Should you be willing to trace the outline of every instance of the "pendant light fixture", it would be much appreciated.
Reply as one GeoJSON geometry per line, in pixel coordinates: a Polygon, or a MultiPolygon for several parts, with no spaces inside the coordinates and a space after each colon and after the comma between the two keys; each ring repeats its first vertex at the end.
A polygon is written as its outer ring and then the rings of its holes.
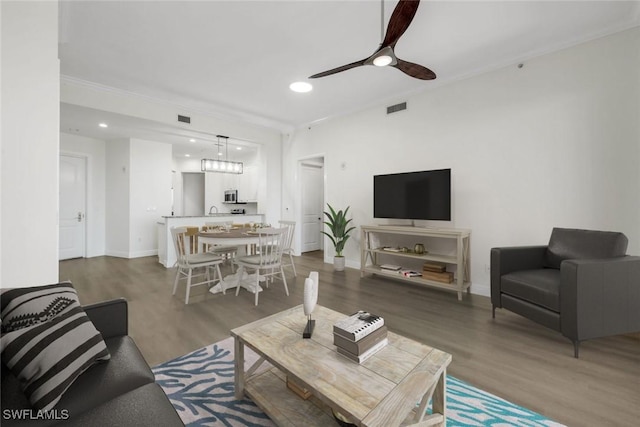
{"type": "Polygon", "coordinates": [[[217,139],[217,154],[218,158],[214,159],[207,159],[205,158],[201,160],[201,170],[205,172],[217,172],[237,174],[243,174],[243,163],[231,161],[228,158],[228,139],[229,137],[221,135],[216,135],[217,139]],[[221,151],[222,144],[221,140],[224,140],[225,152],[224,159],[220,158],[222,155],[222,149],[221,151]]]}

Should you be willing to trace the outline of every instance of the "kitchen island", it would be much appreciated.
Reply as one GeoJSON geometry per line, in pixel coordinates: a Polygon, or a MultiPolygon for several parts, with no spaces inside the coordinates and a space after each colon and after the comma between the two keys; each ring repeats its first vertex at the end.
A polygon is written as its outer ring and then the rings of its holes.
{"type": "Polygon", "coordinates": [[[176,261],[176,254],[171,235],[171,228],[183,226],[196,227],[202,228],[207,222],[218,222],[231,221],[235,224],[263,223],[265,218],[264,214],[229,214],[222,213],[200,216],[164,216],[158,223],[158,254],[159,262],[167,268],[173,267],[176,261]]]}

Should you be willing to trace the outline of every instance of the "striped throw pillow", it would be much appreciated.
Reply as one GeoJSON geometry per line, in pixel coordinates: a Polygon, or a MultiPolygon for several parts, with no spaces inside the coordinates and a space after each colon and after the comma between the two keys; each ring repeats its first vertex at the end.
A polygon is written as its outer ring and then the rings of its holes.
{"type": "Polygon", "coordinates": [[[2,321],[1,332],[5,333],[47,321],[69,310],[72,306],[80,304],[76,291],[69,281],[56,284],[35,287],[6,289],[0,290],[0,317],[2,321]]]}
{"type": "Polygon", "coordinates": [[[54,407],[68,388],[80,374],[97,362],[108,360],[110,355],[100,333],[96,329],[80,305],[76,293],[70,282],[60,284],[29,288],[2,290],[0,297],[0,311],[2,315],[2,334],[0,338],[0,348],[2,361],[19,380],[22,388],[34,408],[48,411],[54,407]]]}

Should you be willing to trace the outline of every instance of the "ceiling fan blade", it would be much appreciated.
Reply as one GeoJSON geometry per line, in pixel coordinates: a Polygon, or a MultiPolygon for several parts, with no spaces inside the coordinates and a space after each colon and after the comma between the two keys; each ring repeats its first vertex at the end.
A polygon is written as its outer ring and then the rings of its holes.
{"type": "Polygon", "coordinates": [[[309,77],[310,79],[323,77],[344,71],[360,66],[364,65],[366,60],[361,60],[352,63],[326,71],[319,73],[313,75],[309,77]]]}
{"type": "Polygon", "coordinates": [[[392,66],[396,68],[408,75],[415,78],[423,80],[432,80],[436,78],[436,74],[431,70],[421,65],[413,63],[399,59],[397,59],[397,64],[392,66]]]}
{"type": "Polygon", "coordinates": [[[393,47],[408,28],[416,13],[420,2],[419,0],[400,0],[393,12],[387,26],[387,29],[384,40],[381,46],[389,46],[393,47]]]}

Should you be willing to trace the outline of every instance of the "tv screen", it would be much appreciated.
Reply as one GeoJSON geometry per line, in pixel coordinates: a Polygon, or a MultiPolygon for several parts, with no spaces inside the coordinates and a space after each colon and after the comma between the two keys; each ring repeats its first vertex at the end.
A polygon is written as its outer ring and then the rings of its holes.
{"type": "Polygon", "coordinates": [[[436,170],[380,175],[374,175],[374,218],[387,218],[425,220],[451,220],[451,169],[436,170]]]}

